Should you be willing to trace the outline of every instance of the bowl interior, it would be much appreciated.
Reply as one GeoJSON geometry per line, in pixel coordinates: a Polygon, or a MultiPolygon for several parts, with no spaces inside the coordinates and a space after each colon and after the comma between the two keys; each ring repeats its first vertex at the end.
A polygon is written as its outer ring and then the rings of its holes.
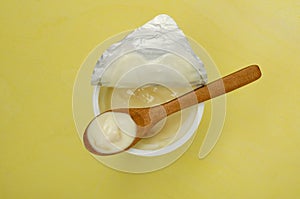
{"type": "MultiPolygon", "coordinates": [[[[204,108],[204,103],[201,103],[197,105],[181,111],[181,121],[180,126],[176,133],[176,135],[173,141],[165,146],[161,148],[153,150],[149,150],[133,148],[129,149],[127,152],[134,155],[143,156],[158,156],[166,154],[171,152],[175,150],[181,146],[189,140],[193,135],[197,129],[201,120],[203,114],[204,108]]],[[[93,104],[94,114],[95,116],[101,113],[101,110],[99,104],[99,97],[101,86],[95,86],[94,88],[93,99],[93,104]]]]}

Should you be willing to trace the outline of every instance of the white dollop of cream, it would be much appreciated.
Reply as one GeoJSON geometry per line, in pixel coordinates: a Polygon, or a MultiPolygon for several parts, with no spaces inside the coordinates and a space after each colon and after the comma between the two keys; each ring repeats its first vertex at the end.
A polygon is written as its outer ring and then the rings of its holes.
{"type": "Polygon", "coordinates": [[[87,137],[89,142],[93,149],[101,153],[105,154],[116,153],[121,151],[127,148],[134,140],[136,135],[137,127],[135,123],[129,115],[125,113],[113,112],[107,112],[102,114],[92,121],[87,130],[87,137]]]}

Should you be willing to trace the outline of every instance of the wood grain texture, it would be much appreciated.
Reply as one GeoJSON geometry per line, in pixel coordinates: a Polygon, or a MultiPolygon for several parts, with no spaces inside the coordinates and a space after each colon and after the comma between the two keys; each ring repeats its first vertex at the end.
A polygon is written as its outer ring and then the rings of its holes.
{"type": "Polygon", "coordinates": [[[188,93],[170,101],[165,103],[158,107],[157,108],[157,117],[165,112],[165,115],[170,115],[178,111],[199,103],[209,100],[209,99],[217,97],[223,94],[228,93],[239,88],[248,84],[260,78],[261,76],[261,71],[257,65],[251,65],[212,82],[202,87],[196,89],[188,93]],[[164,108],[164,111],[161,110],[161,106],[164,108]]]}

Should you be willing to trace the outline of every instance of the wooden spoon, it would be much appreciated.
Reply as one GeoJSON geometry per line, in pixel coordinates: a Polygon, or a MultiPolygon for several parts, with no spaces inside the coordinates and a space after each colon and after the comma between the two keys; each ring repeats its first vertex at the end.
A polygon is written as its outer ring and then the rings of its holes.
{"type": "Polygon", "coordinates": [[[138,141],[144,137],[148,137],[153,136],[149,134],[151,128],[160,121],[166,117],[176,112],[199,103],[203,102],[234,90],[239,88],[256,80],[261,77],[261,71],[257,65],[251,65],[242,69],[210,83],[202,87],[198,88],[168,102],[158,105],[152,107],[138,108],[124,108],[111,110],[104,112],[97,116],[90,122],[85,131],[83,137],[84,144],[87,149],[91,152],[97,155],[110,155],[124,151],[130,148],[135,145],[138,141]],[[106,112],[116,112],[129,114],[137,127],[135,137],[129,145],[127,146],[114,151],[115,152],[100,152],[93,147],[88,138],[88,132],[89,127],[97,118],[102,116],[106,112]]]}

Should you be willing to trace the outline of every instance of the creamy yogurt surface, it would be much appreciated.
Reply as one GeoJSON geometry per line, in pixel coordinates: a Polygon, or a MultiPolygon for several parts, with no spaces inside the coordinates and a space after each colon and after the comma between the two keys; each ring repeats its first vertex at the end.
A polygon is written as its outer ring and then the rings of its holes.
{"type": "Polygon", "coordinates": [[[93,149],[100,153],[107,154],[116,153],[125,149],[132,143],[135,138],[136,133],[137,129],[136,125],[129,115],[125,113],[111,112],[107,112],[102,114],[94,120],[92,121],[87,130],[87,137],[90,144],[93,149]]]}
{"type": "MultiPolygon", "coordinates": [[[[176,97],[180,94],[186,92],[186,88],[179,88],[169,89],[161,85],[146,85],[137,89],[123,88],[101,87],[98,101],[99,103],[100,110],[105,111],[112,109],[126,107],[147,107],[152,106],[163,103],[172,99],[176,97]]],[[[144,138],[137,143],[133,148],[137,149],[146,150],[155,150],[160,149],[176,141],[182,137],[185,133],[181,128],[182,124],[186,122],[187,118],[191,116],[196,114],[196,107],[190,107],[190,108],[180,111],[169,116],[160,122],[155,125],[151,131],[153,131],[154,136],[146,138],[144,138]]]]}

